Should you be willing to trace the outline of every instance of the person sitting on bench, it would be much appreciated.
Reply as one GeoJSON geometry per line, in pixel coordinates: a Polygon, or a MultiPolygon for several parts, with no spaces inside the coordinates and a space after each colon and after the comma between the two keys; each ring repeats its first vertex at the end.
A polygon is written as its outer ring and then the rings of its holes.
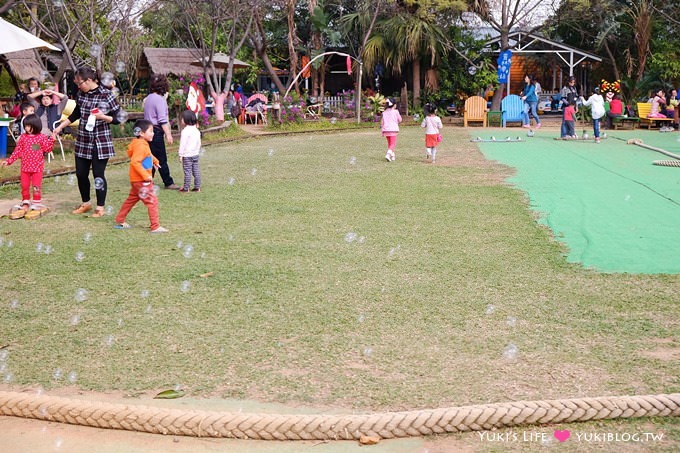
{"type": "Polygon", "coordinates": [[[620,117],[623,113],[623,106],[620,94],[615,94],[609,103],[611,108],[606,113],[606,129],[613,129],[613,119],[620,117]]]}

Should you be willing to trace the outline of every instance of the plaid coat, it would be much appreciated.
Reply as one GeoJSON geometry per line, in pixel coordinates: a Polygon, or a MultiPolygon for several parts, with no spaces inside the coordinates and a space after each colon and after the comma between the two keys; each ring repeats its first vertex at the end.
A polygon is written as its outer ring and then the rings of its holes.
{"type": "Polygon", "coordinates": [[[120,108],[113,94],[108,90],[98,85],[98,87],[85,93],[79,91],[76,101],[77,107],[69,118],[72,122],[78,119],[80,119],[74,154],[78,157],[91,160],[93,157],[93,151],[97,151],[99,159],[106,159],[115,156],[109,124],[103,121],[97,120],[95,124],[95,128],[90,132],[85,129],[86,124],[92,109],[97,108],[102,109],[105,105],[108,110],[107,115],[114,117],[114,123],[118,123],[116,118],[120,108]]]}

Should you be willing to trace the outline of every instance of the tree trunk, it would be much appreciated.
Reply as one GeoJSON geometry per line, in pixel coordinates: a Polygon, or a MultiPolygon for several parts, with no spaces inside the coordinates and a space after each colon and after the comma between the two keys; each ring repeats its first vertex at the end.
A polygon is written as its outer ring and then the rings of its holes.
{"type": "MultiPolygon", "coordinates": [[[[288,30],[288,44],[290,67],[290,74],[293,80],[296,80],[297,72],[298,55],[295,47],[299,44],[299,39],[296,33],[295,10],[296,0],[288,0],[287,4],[288,12],[287,10],[288,30]]],[[[297,80],[295,83],[295,90],[299,95],[300,91],[297,80]]]]}
{"type": "Polygon", "coordinates": [[[420,83],[421,85],[420,78],[420,61],[417,57],[412,63],[413,89],[412,87],[413,93],[413,105],[414,109],[420,108],[420,83]]]}

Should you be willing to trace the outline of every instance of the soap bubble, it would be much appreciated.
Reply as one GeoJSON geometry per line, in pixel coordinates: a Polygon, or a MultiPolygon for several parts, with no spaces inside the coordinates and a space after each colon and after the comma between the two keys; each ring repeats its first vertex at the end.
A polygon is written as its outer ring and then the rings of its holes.
{"type": "Polygon", "coordinates": [[[84,252],[80,251],[77,251],[75,255],[75,259],[77,262],[81,262],[84,260],[85,256],[84,252]]]}
{"type": "Polygon", "coordinates": [[[13,310],[19,307],[19,300],[17,299],[12,299],[9,304],[9,308],[13,310]]]}
{"type": "Polygon", "coordinates": [[[39,253],[43,252],[44,244],[40,242],[36,244],[36,251],[39,253]]]}
{"type": "Polygon", "coordinates": [[[110,90],[112,94],[116,98],[120,96],[120,89],[118,87],[114,87],[110,90]]]}
{"type": "Polygon", "coordinates": [[[117,321],[117,325],[119,328],[122,327],[123,323],[123,320],[122,319],[118,319],[117,321]]]}
{"type": "Polygon", "coordinates": [[[199,156],[203,156],[204,155],[206,151],[204,147],[201,147],[199,150],[199,156]]]}
{"type": "Polygon", "coordinates": [[[61,180],[61,176],[57,175],[54,178],[54,182],[57,183],[59,183],[61,180]]]}
{"type": "Polygon", "coordinates": [[[10,383],[12,382],[14,377],[12,373],[11,372],[7,372],[4,377],[4,383],[10,383]]]}
{"type": "Polygon", "coordinates": [[[360,236],[358,240],[358,243],[361,244],[365,243],[366,237],[364,236],[360,236]]]}
{"type": "Polygon", "coordinates": [[[0,373],[5,373],[8,368],[7,363],[5,362],[0,362],[0,373]]]}
{"type": "Polygon", "coordinates": [[[227,238],[229,240],[227,241],[232,241],[234,240],[234,236],[231,234],[229,234],[227,238]]]}
{"type": "Polygon", "coordinates": [[[363,323],[365,320],[365,316],[363,313],[359,315],[357,319],[359,323],[363,323]]]}
{"type": "Polygon", "coordinates": [[[336,124],[337,123],[337,119],[336,117],[332,117],[330,120],[331,125],[332,124],[336,124]]]}
{"type": "Polygon", "coordinates": [[[46,254],[51,254],[53,250],[53,247],[50,245],[45,245],[43,251],[46,254]]]}
{"type": "Polygon", "coordinates": [[[251,171],[251,175],[254,176],[256,175],[257,171],[256,167],[255,169],[254,167],[251,171]]]}
{"type": "Polygon", "coordinates": [[[100,56],[101,50],[101,46],[96,44],[92,44],[90,48],[90,55],[95,58],[97,58],[100,56]]]}
{"type": "Polygon", "coordinates": [[[140,297],[143,298],[148,298],[150,294],[150,292],[146,289],[142,289],[140,293],[140,297]]]}
{"type": "Polygon", "coordinates": [[[89,243],[92,238],[92,233],[90,232],[86,232],[83,237],[83,241],[87,243],[88,241],[89,243]]]}
{"type": "Polygon", "coordinates": [[[111,205],[107,205],[105,209],[105,214],[108,215],[112,215],[113,213],[113,207],[111,205]]]}
{"type": "Polygon", "coordinates": [[[180,286],[180,290],[183,292],[185,292],[189,291],[191,284],[189,281],[186,280],[182,282],[180,286]]]}
{"type": "Polygon", "coordinates": [[[82,288],[78,288],[75,293],[74,299],[78,302],[83,302],[87,300],[88,298],[88,292],[86,289],[82,288]]]}
{"type": "Polygon", "coordinates": [[[70,324],[71,326],[75,326],[79,324],[80,320],[80,315],[76,314],[72,316],[70,320],[70,324]]]}
{"type": "Polygon", "coordinates": [[[98,103],[97,107],[100,111],[101,113],[106,114],[109,112],[109,105],[107,102],[101,101],[103,102],[98,103]]]}
{"type": "Polygon", "coordinates": [[[189,258],[191,258],[193,254],[194,248],[192,245],[188,244],[184,246],[183,251],[183,256],[188,259],[189,258]]]}
{"type": "Polygon", "coordinates": [[[413,116],[413,120],[417,122],[420,118],[420,115],[418,114],[414,114],[413,116]]]}
{"type": "Polygon", "coordinates": [[[123,124],[124,123],[128,120],[129,115],[125,110],[121,109],[120,109],[116,115],[119,122],[119,123],[123,124]]]}
{"type": "Polygon", "coordinates": [[[503,357],[509,360],[515,360],[517,357],[519,351],[516,345],[515,345],[511,343],[504,348],[503,353],[503,357]]]}
{"type": "Polygon", "coordinates": [[[62,0],[52,0],[52,2],[55,8],[59,8],[63,7],[64,4],[62,0]]]}
{"type": "Polygon", "coordinates": [[[9,248],[13,247],[14,243],[13,244],[13,240],[8,240],[5,245],[6,245],[7,248],[9,248]]]}
{"type": "Polygon", "coordinates": [[[71,371],[68,375],[67,377],[67,381],[72,384],[74,384],[77,380],[77,374],[75,371],[71,371]]]}
{"type": "Polygon", "coordinates": [[[8,358],[10,354],[8,350],[3,349],[1,350],[0,351],[0,362],[5,362],[8,358]]]}
{"type": "Polygon", "coordinates": [[[99,80],[103,86],[108,88],[112,87],[114,83],[115,77],[111,72],[104,72],[99,79],[99,80]]]}
{"type": "Polygon", "coordinates": [[[233,185],[235,181],[236,180],[232,177],[230,177],[228,181],[229,186],[230,185],[233,185]]]}
{"type": "Polygon", "coordinates": [[[515,327],[516,325],[517,320],[515,317],[509,316],[508,315],[506,322],[506,324],[510,327],[515,327]]]}
{"type": "Polygon", "coordinates": [[[98,177],[94,179],[94,186],[96,190],[103,190],[105,187],[105,182],[103,178],[99,177],[98,177]]]}
{"type": "Polygon", "coordinates": [[[349,243],[353,242],[356,238],[357,237],[357,233],[352,232],[348,232],[345,236],[344,238],[345,242],[349,243]]]}
{"type": "Polygon", "coordinates": [[[630,202],[631,197],[630,195],[626,195],[624,198],[624,201],[628,202],[629,200],[630,202]]]}
{"type": "Polygon", "coordinates": [[[268,156],[271,157],[274,155],[274,150],[270,148],[268,151],[268,156]]]}
{"type": "Polygon", "coordinates": [[[355,165],[356,163],[356,158],[355,156],[351,156],[349,161],[350,165],[355,165]]]}
{"type": "Polygon", "coordinates": [[[60,380],[63,375],[63,372],[61,368],[56,368],[53,372],[52,376],[54,380],[60,380]]]}
{"type": "Polygon", "coordinates": [[[116,72],[120,73],[125,72],[126,66],[124,62],[122,61],[117,61],[115,65],[115,68],[116,72]]]}
{"type": "Polygon", "coordinates": [[[363,351],[363,355],[368,358],[370,358],[371,357],[373,353],[373,349],[370,347],[365,347],[363,351]]]}
{"type": "Polygon", "coordinates": [[[59,438],[55,440],[54,445],[55,449],[58,450],[60,449],[63,444],[63,439],[59,438]]]}
{"type": "Polygon", "coordinates": [[[153,310],[153,308],[151,304],[148,304],[145,310],[146,315],[147,314],[151,314],[153,310]]]}
{"type": "Polygon", "coordinates": [[[486,307],[485,313],[488,315],[490,315],[494,313],[495,311],[495,306],[492,304],[488,304],[486,307]]]}
{"type": "Polygon", "coordinates": [[[72,186],[76,184],[77,180],[76,176],[73,174],[69,174],[67,177],[67,184],[72,186]]]}
{"type": "Polygon", "coordinates": [[[110,334],[104,338],[104,343],[107,347],[111,347],[114,343],[115,342],[115,338],[114,336],[110,334]]]}
{"type": "Polygon", "coordinates": [[[182,248],[183,244],[183,241],[182,240],[178,240],[176,244],[176,248],[182,248]]]}

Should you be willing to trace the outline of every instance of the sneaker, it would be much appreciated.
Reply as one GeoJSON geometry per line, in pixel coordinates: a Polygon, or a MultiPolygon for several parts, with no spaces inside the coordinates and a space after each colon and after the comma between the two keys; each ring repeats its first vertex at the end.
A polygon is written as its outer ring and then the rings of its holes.
{"type": "Polygon", "coordinates": [[[201,189],[196,187],[195,186],[194,188],[190,190],[193,192],[201,192],[201,189]]]}
{"type": "Polygon", "coordinates": [[[133,226],[126,222],[122,222],[124,223],[121,223],[114,225],[114,229],[129,229],[133,226]]]}
{"type": "Polygon", "coordinates": [[[396,159],[396,156],[394,152],[392,150],[390,153],[390,158],[393,163],[396,159]]]}
{"type": "Polygon", "coordinates": [[[540,129],[541,127],[541,123],[538,123],[535,127],[537,128],[535,129],[540,129]]]}
{"type": "Polygon", "coordinates": [[[189,189],[187,188],[181,188],[177,191],[183,193],[188,193],[189,191],[189,189]]]}
{"type": "Polygon", "coordinates": [[[79,206],[79,207],[72,211],[72,214],[82,214],[88,212],[92,209],[92,205],[89,203],[84,203],[79,206]]]}
{"type": "Polygon", "coordinates": [[[385,155],[385,159],[389,162],[391,161],[391,157],[389,152],[385,155]]]}
{"type": "Polygon", "coordinates": [[[165,233],[169,232],[169,230],[161,226],[160,225],[157,229],[149,231],[151,232],[149,233],[165,233]]]}
{"type": "Polygon", "coordinates": [[[531,128],[530,124],[525,124],[521,127],[527,128],[531,128]]]}
{"type": "Polygon", "coordinates": [[[100,218],[104,216],[105,214],[105,212],[104,207],[102,207],[98,206],[95,210],[95,211],[91,216],[91,217],[96,218],[100,218]]]}
{"type": "Polygon", "coordinates": [[[430,152],[426,152],[426,159],[428,159],[432,157],[432,154],[430,152]]]}
{"type": "Polygon", "coordinates": [[[173,183],[173,184],[165,186],[165,189],[172,190],[179,190],[180,188],[179,186],[173,183]]]}

